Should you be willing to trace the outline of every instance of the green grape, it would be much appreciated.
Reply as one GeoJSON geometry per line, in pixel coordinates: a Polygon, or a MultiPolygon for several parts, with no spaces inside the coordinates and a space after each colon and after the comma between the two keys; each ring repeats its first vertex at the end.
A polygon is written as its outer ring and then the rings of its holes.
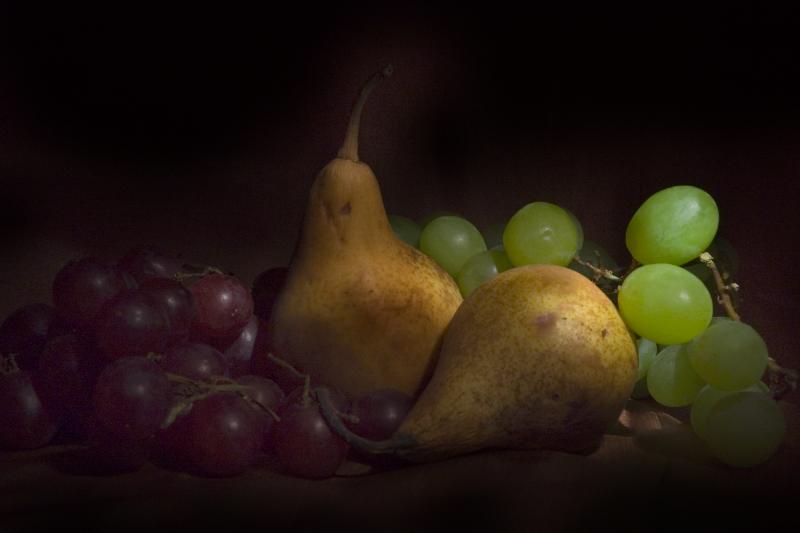
{"type": "Polygon", "coordinates": [[[403,216],[390,214],[388,217],[392,229],[399,238],[415,248],[419,246],[419,240],[421,232],[421,227],[415,222],[409,218],[403,216]]]}
{"type": "Polygon", "coordinates": [[[780,407],[771,397],[761,392],[747,391],[730,393],[717,401],[709,411],[705,425],[705,440],[712,454],[726,464],[737,467],[751,467],[765,462],[776,452],[786,432],[786,423],[780,407]]]}
{"type": "Polygon", "coordinates": [[[627,247],[633,257],[642,264],[663,263],[681,265],[695,258],[707,248],[715,237],[719,223],[719,212],[715,201],[708,193],[696,187],[687,185],[680,185],[667,188],[657,192],[648,198],[636,211],[627,226],[625,239],[627,247]]]}
{"type": "MultiPolygon", "coordinates": [[[[725,391],[714,388],[711,384],[707,384],[700,391],[692,404],[690,414],[690,420],[692,427],[699,438],[706,441],[706,421],[712,407],[721,399],[737,391],[725,391]]],[[[765,394],[769,394],[769,387],[760,381],[742,390],[749,391],[760,392],[765,394]]]]}
{"type": "Polygon", "coordinates": [[[647,381],[646,377],[645,377],[638,380],[634,386],[633,390],[631,394],[631,398],[638,399],[647,399],[650,395],[647,386],[647,381]]]}
{"type": "Polygon", "coordinates": [[[499,273],[512,267],[505,253],[500,250],[487,250],[476,254],[467,260],[457,275],[456,280],[462,294],[465,298],[477,287],[484,282],[494,277],[499,273]]]}
{"type": "Polygon", "coordinates": [[[648,369],[647,376],[647,384],[650,395],[660,404],[670,407],[680,407],[690,405],[705,384],[701,377],[694,371],[689,361],[685,345],[678,344],[668,346],[658,353],[648,369]]]}
{"type": "Polygon", "coordinates": [[[488,249],[503,249],[503,242],[502,237],[506,226],[506,222],[497,222],[484,229],[483,235],[488,249]]]}
{"type": "Polygon", "coordinates": [[[582,225],[577,217],[568,209],[561,207],[570,217],[577,230],[578,233],[576,250],[582,250],[584,243],[584,233],[582,225]]]}
{"type": "Polygon", "coordinates": [[[658,350],[656,343],[646,338],[641,337],[636,341],[638,356],[638,369],[637,380],[640,380],[646,376],[648,370],[657,354],[658,350]]]}
{"type": "Polygon", "coordinates": [[[419,224],[420,228],[424,229],[430,222],[437,218],[444,216],[448,216],[461,217],[461,215],[455,212],[447,210],[437,210],[429,213],[421,219],[419,220],[419,224]]]}
{"type": "Polygon", "coordinates": [[[768,359],[768,351],[765,342],[755,329],[744,323],[732,320],[723,320],[712,324],[696,339],[689,344],[688,352],[691,363],[696,372],[717,389],[732,391],[742,389],[758,381],[766,370],[768,359]]]}
{"type": "Polygon", "coordinates": [[[455,216],[446,215],[434,219],[423,228],[420,237],[420,250],[432,258],[454,278],[468,259],[474,255],[487,249],[483,237],[477,228],[466,219],[455,216]]]}
{"type": "Polygon", "coordinates": [[[578,229],[573,216],[566,210],[554,204],[543,202],[533,202],[523,207],[513,215],[507,224],[503,236],[503,244],[510,261],[515,266],[530,264],[553,264],[563,266],[568,265],[577,252],[582,231],[578,229]]]}
{"type": "Polygon", "coordinates": [[[619,287],[618,296],[618,304],[621,316],[629,327],[638,335],[662,345],[682,344],[690,341],[707,327],[712,316],[713,304],[709,291],[700,280],[681,267],[668,264],[653,264],[638,267],[630,273],[619,287]]]}

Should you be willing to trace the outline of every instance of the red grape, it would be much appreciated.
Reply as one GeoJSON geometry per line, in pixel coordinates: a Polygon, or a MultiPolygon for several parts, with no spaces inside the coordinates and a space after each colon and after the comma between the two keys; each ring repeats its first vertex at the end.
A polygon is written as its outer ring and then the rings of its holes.
{"type": "Polygon", "coordinates": [[[237,377],[251,373],[251,363],[258,336],[266,335],[266,326],[257,316],[253,315],[245,327],[234,341],[222,345],[215,343],[220,349],[227,363],[231,377],[237,377]]]}
{"type": "Polygon", "coordinates": [[[263,426],[259,415],[247,401],[235,393],[217,393],[195,402],[187,416],[180,445],[184,447],[192,467],[202,474],[216,476],[229,476],[239,474],[245,470],[254,462],[261,447],[263,438],[263,426]]]}
{"type": "Polygon", "coordinates": [[[222,274],[207,274],[189,286],[195,301],[197,312],[193,327],[194,332],[200,340],[211,341],[232,338],[240,334],[250,320],[253,310],[253,302],[251,294],[241,281],[233,276],[222,274]]]}
{"type": "Polygon", "coordinates": [[[361,436],[374,440],[381,440],[389,438],[401,424],[413,405],[414,401],[412,397],[400,391],[392,389],[382,389],[374,392],[357,400],[353,405],[351,413],[356,417],[357,422],[347,423],[351,430],[361,436]]]}
{"type": "Polygon", "coordinates": [[[181,263],[176,258],[172,257],[157,247],[150,245],[146,246],[139,246],[131,249],[119,260],[118,267],[122,270],[130,274],[139,285],[149,279],[158,278],[172,278],[181,270],[181,263]]]}
{"type": "Polygon", "coordinates": [[[36,368],[37,360],[45,343],[49,337],[56,321],[55,309],[51,306],[43,303],[34,303],[17,309],[6,318],[0,326],[0,354],[15,354],[15,361],[20,368],[31,370],[36,368]]]}
{"type": "Polygon", "coordinates": [[[15,370],[8,372],[0,371],[0,448],[15,449],[34,449],[45,445],[50,442],[58,430],[58,424],[56,418],[51,415],[40,400],[39,396],[35,388],[29,372],[25,370],[15,370]]]}
{"type": "Polygon", "coordinates": [[[141,281],[140,291],[149,297],[161,310],[168,320],[168,345],[183,341],[188,340],[191,326],[196,314],[194,300],[190,291],[181,283],[173,279],[161,278],[152,278],[141,281]]]}
{"type": "Polygon", "coordinates": [[[84,326],[91,324],[106,304],[121,292],[130,288],[121,274],[114,266],[94,257],[85,257],[78,260],[71,261],[61,268],[55,276],[52,287],[53,299],[57,312],[66,320],[77,325],[84,326]]]}
{"type": "Polygon", "coordinates": [[[271,430],[275,421],[273,415],[259,406],[263,406],[276,412],[285,399],[285,395],[279,386],[273,381],[265,377],[253,375],[243,375],[236,380],[238,384],[246,386],[249,390],[244,393],[257,403],[256,411],[261,414],[264,438],[263,443],[265,446],[271,430]]]}
{"type": "Polygon", "coordinates": [[[132,356],[145,356],[150,352],[160,352],[165,347],[167,340],[168,326],[166,318],[159,307],[143,292],[136,290],[121,293],[107,304],[97,322],[95,332],[97,344],[102,354],[111,359],[132,356]]]}
{"type": "Polygon", "coordinates": [[[170,382],[157,364],[145,357],[124,357],[111,362],[101,373],[96,382],[93,395],[95,413],[98,421],[119,438],[134,440],[141,440],[147,438],[157,430],[165,418],[170,404],[170,382]]]}
{"type": "Polygon", "coordinates": [[[195,380],[207,380],[213,376],[222,376],[226,374],[226,364],[222,354],[212,346],[197,342],[187,342],[171,348],[165,351],[160,364],[164,371],[180,375],[195,380]]]}
{"type": "Polygon", "coordinates": [[[299,401],[286,402],[278,413],[281,419],[274,427],[272,437],[272,447],[283,470],[288,474],[307,478],[318,479],[332,477],[344,461],[348,452],[348,444],[329,428],[316,401],[300,396],[299,401]]]}
{"type": "Polygon", "coordinates": [[[252,288],[252,293],[254,304],[254,313],[265,322],[269,322],[273,307],[277,298],[285,283],[288,272],[288,268],[284,267],[273,267],[259,274],[254,281],[252,288]]]}

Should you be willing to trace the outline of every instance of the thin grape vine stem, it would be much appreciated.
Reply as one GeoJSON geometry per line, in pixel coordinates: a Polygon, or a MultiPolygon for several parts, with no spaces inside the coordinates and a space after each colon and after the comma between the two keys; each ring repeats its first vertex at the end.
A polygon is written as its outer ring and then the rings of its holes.
{"type": "Polygon", "coordinates": [[[622,282],[624,280],[622,278],[614,274],[612,270],[595,266],[592,262],[585,261],[577,255],[573,259],[579,264],[590,269],[595,275],[595,281],[597,281],[602,277],[618,283],[622,282]]]}

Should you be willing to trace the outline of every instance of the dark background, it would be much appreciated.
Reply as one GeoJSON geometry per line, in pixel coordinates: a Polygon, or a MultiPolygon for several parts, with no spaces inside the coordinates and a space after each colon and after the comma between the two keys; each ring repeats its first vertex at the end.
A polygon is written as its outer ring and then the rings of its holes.
{"type": "Polygon", "coordinates": [[[360,154],[381,180],[387,211],[419,218],[434,210],[458,211],[482,229],[535,199],[556,202],[572,210],[581,220],[588,238],[601,242],[625,264],[624,229],[631,214],[648,195],[665,186],[688,182],[710,191],[721,208],[721,232],[740,252],[743,315],[761,330],[778,356],[795,358],[798,284],[792,270],[798,262],[798,96],[797,11],[790,8],[741,7],[709,8],[677,3],[661,9],[623,6],[510,9],[500,4],[453,9],[347,5],[288,5],[279,10],[213,6],[174,8],[129,2],[103,6],[75,3],[59,7],[27,2],[3,2],[0,14],[0,250],[0,312],[49,295],[49,280],[66,260],[87,253],[115,257],[137,243],[156,243],[193,261],[218,265],[250,281],[260,270],[289,262],[311,179],[338,149],[352,102],[362,82],[388,61],[395,65],[395,75],[374,92],[364,114],[360,154]]]}

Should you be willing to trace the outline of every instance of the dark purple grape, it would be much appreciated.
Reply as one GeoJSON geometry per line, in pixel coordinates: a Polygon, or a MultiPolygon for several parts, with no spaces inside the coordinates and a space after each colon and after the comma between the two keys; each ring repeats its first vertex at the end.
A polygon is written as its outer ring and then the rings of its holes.
{"type": "Polygon", "coordinates": [[[381,440],[389,438],[401,424],[415,402],[412,397],[400,391],[392,389],[382,389],[360,398],[353,403],[351,414],[359,421],[346,423],[355,434],[374,440],[381,440]]]}
{"type": "Polygon", "coordinates": [[[85,257],[78,260],[72,261],[63,266],[55,276],[53,284],[53,302],[58,313],[67,321],[81,326],[91,325],[105,305],[120,293],[129,289],[125,279],[114,266],[94,257],[85,257]]]}
{"type": "Polygon", "coordinates": [[[20,450],[37,448],[48,444],[58,431],[58,425],[57,418],[51,415],[42,403],[33,383],[30,372],[24,370],[16,370],[8,372],[0,371],[0,448],[20,450]]]}
{"type": "Polygon", "coordinates": [[[169,380],[157,364],[145,357],[124,357],[108,364],[97,379],[93,393],[94,411],[98,421],[108,430],[119,438],[131,440],[143,440],[154,434],[164,420],[171,403],[171,389],[169,380]]]}
{"type": "Polygon", "coordinates": [[[93,344],[74,334],[57,336],[49,340],[42,351],[35,380],[43,401],[50,411],[57,414],[66,421],[91,411],[93,390],[96,379],[107,362],[98,353],[93,344]]]}
{"type": "Polygon", "coordinates": [[[319,405],[313,400],[304,401],[301,394],[299,401],[287,401],[278,412],[281,420],[274,425],[271,440],[271,445],[282,469],[288,474],[313,479],[327,478],[333,476],[346,458],[349,447],[344,440],[331,430],[320,411],[319,405]]]}
{"type": "Polygon", "coordinates": [[[173,279],[161,278],[150,278],[141,282],[140,291],[147,295],[151,300],[157,304],[167,318],[169,330],[168,337],[168,345],[188,340],[192,323],[197,312],[191,292],[181,283],[173,279]]]}
{"type": "Polygon", "coordinates": [[[117,435],[111,432],[102,425],[93,420],[88,429],[86,456],[90,462],[88,470],[96,474],[110,475],[136,471],[146,464],[152,451],[153,438],[148,438],[141,440],[120,439],[117,435]]]}
{"type": "Polygon", "coordinates": [[[149,279],[158,278],[173,278],[181,269],[181,262],[176,258],[169,255],[155,246],[150,245],[134,247],[126,253],[118,262],[118,267],[122,270],[130,274],[136,282],[140,285],[149,279]]]}
{"type": "Polygon", "coordinates": [[[195,380],[207,380],[213,376],[223,376],[227,374],[226,364],[222,354],[215,348],[207,344],[198,342],[186,342],[166,350],[160,363],[164,371],[180,375],[195,380]]]}
{"type": "Polygon", "coordinates": [[[147,294],[137,290],[123,292],[109,302],[98,319],[94,330],[98,348],[103,355],[110,359],[133,356],[145,356],[150,352],[161,352],[166,345],[168,338],[168,325],[167,320],[158,305],[149,298],[147,294]]]}
{"type": "Polygon", "coordinates": [[[21,369],[32,370],[36,368],[38,358],[48,338],[56,320],[55,310],[52,306],[42,303],[34,303],[19,308],[10,314],[0,325],[0,354],[15,354],[15,361],[21,369]]]}
{"type": "Polygon", "coordinates": [[[253,313],[253,302],[251,294],[242,282],[237,277],[221,274],[211,274],[203,276],[189,287],[193,295],[197,311],[196,317],[193,323],[193,333],[201,340],[207,341],[231,339],[239,335],[248,323],[253,313]]]}
{"type": "MultiPolygon", "coordinates": [[[[262,328],[256,337],[251,360],[250,373],[266,377],[276,382],[286,394],[290,393],[298,387],[302,387],[304,381],[303,377],[280,364],[270,357],[271,354],[279,358],[278,354],[274,353],[271,343],[271,338],[268,328],[262,328]]],[[[303,369],[295,365],[294,366],[298,372],[303,373],[303,369]]]]}
{"type": "Polygon", "coordinates": [[[239,474],[245,470],[254,462],[262,445],[263,435],[263,427],[260,416],[246,400],[234,393],[218,393],[194,402],[183,429],[183,439],[177,436],[181,446],[185,446],[187,456],[193,469],[204,475],[219,476],[229,476],[239,474]]]}
{"type": "Polygon", "coordinates": [[[235,340],[225,343],[214,343],[221,351],[226,361],[229,371],[231,377],[237,377],[251,373],[251,363],[258,336],[266,334],[266,325],[257,316],[253,315],[248,323],[235,340]]]}
{"type": "Polygon", "coordinates": [[[274,267],[260,273],[255,279],[252,288],[252,293],[254,304],[254,314],[265,322],[269,322],[270,317],[276,300],[285,283],[289,269],[285,267],[274,267]]]}
{"type": "Polygon", "coordinates": [[[285,395],[279,386],[273,381],[265,377],[253,375],[243,375],[236,379],[238,384],[248,387],[248,390],[244,393],[257,404],[256,410],[260,415],[262,420],[264,437],[263,444],[265,447],[275,420],[272,414],[261,406],[276,412],[285,400],[285,395]]]}

